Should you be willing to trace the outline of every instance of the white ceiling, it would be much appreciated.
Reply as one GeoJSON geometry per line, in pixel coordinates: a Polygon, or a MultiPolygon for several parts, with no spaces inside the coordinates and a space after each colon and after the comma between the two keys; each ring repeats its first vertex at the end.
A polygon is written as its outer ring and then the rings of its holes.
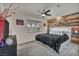
{"type": "MultiPolygon", "coordinates": [[[[16,13],[19,14],[24,15],[22,16],[27,16],[36,18],[40,19],[41,18],[40,14],[41,15],[38,11],[42,11],[44,9],[48,9],[46,10],[50,9],[52,11],[50,13],[53,15],[51,17],[49,16],[44,19],[49,19],[55,17],[55,16],[59,16],[68,14],[76,12],[79,10],[78,5],[79,7],[79,4],[76,3],[72,4],[74,3],[67,4],[69,3],[58,3],[60,4],[54,3],[17,3],[12,5],[14,6],[12,8],[18,7],[20,8],[16,9],[16,13]]],[[[8,4],[1,4],[5,7],[7,7],[11,4],[6,3],[8,4]]]]}

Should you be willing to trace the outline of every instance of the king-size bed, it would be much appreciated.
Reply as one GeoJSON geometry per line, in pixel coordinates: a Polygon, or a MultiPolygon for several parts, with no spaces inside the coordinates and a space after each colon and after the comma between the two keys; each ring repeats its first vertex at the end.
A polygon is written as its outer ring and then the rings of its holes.
{"type": "Polygon", "coordinates": [[[54,27],[56,28],[51,28],[49,33],[37,34],[35,38],[36,38],[36,40],[48,46],[53,49],[58,53],[59,53],[59,49],[60,49],[62,43],[66,42],[69,38],[70,40],[71,33],[71,29],[67,27],[54,27]],[[64,31],[64,29],[65,29],[65,30],[64,31]]]}

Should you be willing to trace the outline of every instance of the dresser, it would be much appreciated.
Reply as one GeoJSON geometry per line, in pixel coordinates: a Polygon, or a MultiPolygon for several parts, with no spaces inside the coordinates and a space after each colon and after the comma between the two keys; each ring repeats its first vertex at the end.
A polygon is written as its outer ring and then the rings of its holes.
{"type": "Polygon", "coordinates": [[[10,36],[6,35],[5,34],[5,38],[8,37],[12,39],[13,40],[13,44],[11,45],[7,45],[5,42],[4,46],[0,47],[0,56],[17,56],[17,44],[16,35],[8,35],[10,36]]]}

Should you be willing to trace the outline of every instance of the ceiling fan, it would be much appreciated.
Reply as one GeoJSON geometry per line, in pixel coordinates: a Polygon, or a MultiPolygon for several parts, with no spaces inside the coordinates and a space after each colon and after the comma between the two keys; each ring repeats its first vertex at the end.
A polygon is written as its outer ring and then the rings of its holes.
{"type": "Polygon", "coordinates": [[[39,11],[41,14],[42,18],[46,17],[44,16],[50,16],[52,15],[48,13],[52,11],[50,9],[48,10],[43,9],[41,13],[41,11],[39,11]]]}

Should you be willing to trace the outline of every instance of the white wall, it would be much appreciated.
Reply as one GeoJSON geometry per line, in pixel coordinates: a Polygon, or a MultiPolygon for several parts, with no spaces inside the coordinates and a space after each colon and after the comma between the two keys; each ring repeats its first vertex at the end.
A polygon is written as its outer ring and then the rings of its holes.
{"type": "Polygon", "coordinates": [[[27,20],[26,22],[27,18],[28,18],[32,20],[35,20],[35,18],[32,18],[32,19],[28,17],[23,16],[19,14],[18,15],[17,17],[16,15],[11,18],[10,18],[9,22],[10,26],[9,30],[10,28],[9,33],[11,35],[16,35],[17,37],[17,42],[18,44],[31,41],[34,40],[35,40],[35,36],[40,33],[41,33],[43,32],[30,33],[27,32],[27,26],[26,28],[27,20]],[[16,25],[16,19],[20,19],[24,20],[24,25],[16,25]]]}

